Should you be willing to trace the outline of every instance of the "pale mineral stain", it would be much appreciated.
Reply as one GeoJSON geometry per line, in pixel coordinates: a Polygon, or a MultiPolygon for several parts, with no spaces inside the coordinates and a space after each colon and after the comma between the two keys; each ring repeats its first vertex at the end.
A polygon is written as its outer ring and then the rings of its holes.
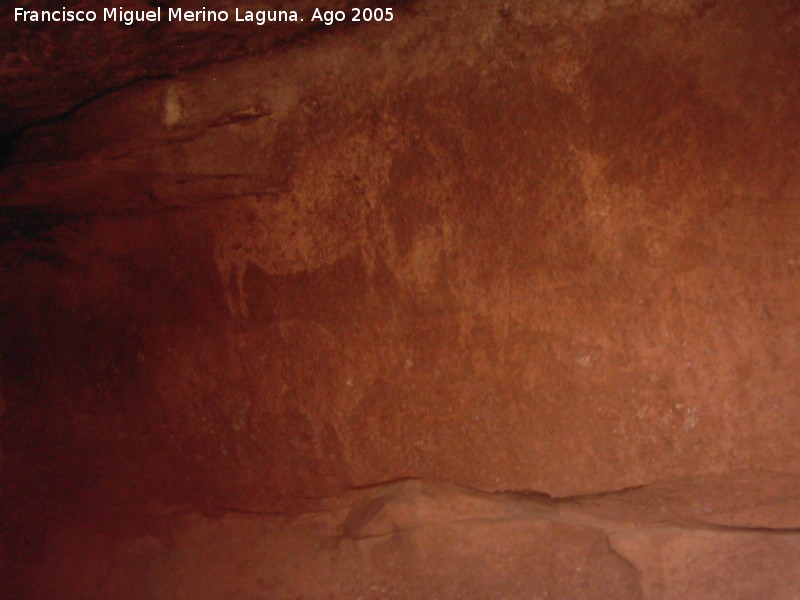
{"type": "Polygon", "coordinates": [[[164,100],[163,113],[163,121],[166,126],[171,127],[179,123],[183,117],[183,109],[180,98],[175,88],[171,86],[167,89],[164,100]]]}

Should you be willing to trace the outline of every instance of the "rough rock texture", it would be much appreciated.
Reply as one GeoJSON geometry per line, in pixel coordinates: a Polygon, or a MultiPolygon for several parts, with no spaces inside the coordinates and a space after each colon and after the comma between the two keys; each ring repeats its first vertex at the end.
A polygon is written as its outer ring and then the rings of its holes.
{"type": "MultiPolygon", "coordinates": [[[[0,105],[0,139],[16,137],[22,129],[37,121],[58,118],[107,93],[142,81],[172,77],[184,71],[249,55],[274,52],[291,43],[306,43],[311,36],[322,34],[326,28],[308,18],[302,22],[282,23],[279,27],[236,24],[232,18],[226,23],[175,21],[169,24],[143,22],[130,27],[115,21],[101,22],[104,8],[144,11],[160,6],[164,13],[172,7],[192,12],[206,8],[233,12],[237,6],[243,14],[248,10],[294,10],[307,16],[318,4],[304,0],[271,3],[267,6],[255,0],[216,0],[213,4],[197,0],[130,0],[119,4],[90,0],[81,0],[66,4],[60,0],[21,0],[4,8],[0,28],[2,56],[0,63],[0,87],[4,92],[0,105]],[[100,14],[98,22],[65,27],[41,22],[24,26],[14,21],[14,7],[57,11],[66,6],[74,10],[93,10],[100,14]]],[[[370,5],[362,0],[331,0],[323,7],[328,10],[370,5]]],[[[388,0],[382,6],[396,6],[401,3],[388,0]]]]}
{"type": "MultiPolygon", "coordinates": [[[[441,484],[406,481],[345,494],[319,503],[314,511],[290,517],[232,511],[202,515],[176,507],[142,515],[125,506],[108,515],[113,521],[139,524],[122,533],[86,517],[61,523],[47,542],[41,562],[31,572],[32,589],[41,598],[430,598],[676,598],[795,598],[800,587],[800,535],[796,530],[766,531],[747,527],[690,526],[631,516],[636,510],[638,490],[563,501],[533,495],[480,493],[441,484]],[[592,513],[626,508],[621,521],[592,513]]],[[[720,495],[706,494],[703,517],[713,514],[715,504],[738,504],[720,495]]],[[[663,489],[648,489],[651,504],[669,504],[672,499],[663,489]]],[[[753,489],[738,482],[725,491],[745,493],[753,503],[753,489]]],[[[689,491],[698,491],[690,481],[673,482],[673,486],[689,491]]],[[[800,478],[791,480],[797,490],[800,478]]]]}
{"type": "Polygon", "coordinates": [[[602,530],[552,518],[553,510],[543,510],[534,503],[493,499],[458,492],[441,486],[421,486],[408,482],[357,495],[346,508],[334,508],[294,519],[231,513],[215,520],[199,516],[174,516],[176,533],[162,538],[147,536],[111,543],[79,524],[60,536],[54,536],[36,580],[44,582],[36,591],[42,596],[82,597],[87,589],[96,590],[97,597],[140,598],[143,590],[155,597],[208,598],[355,598],[359,597],[402,598],[451,597],[562,598],[636,597],[639,588],[635,569],[611,549],[602,530]],[[81,561],[93,561],[100,567],[91,571],[94,581],[80,580],[81,561]],[[76,556],[73,561],[64,561],[60,556],[76,556]],[[77,548],[85,550],[78,560],[77,548]]]}
{"type": "MultiPolygon", "coordinates": [[[[394,23],[305,33],[284,29],[259,39],[243,37],[223,53],[225,30],[191,32],[197,50],[167,56],[139,40],[130,61],[128,72],[112,62],[63,63],[64,88],[49,101],[0,68],[14,90],[3,103],[6,130],[16,132],[0,177],[0,408],[2,415],[3,562],[13,567],[15,593],[46,597],[61,586],[75,597],[199,597],[194,569],[218,568],[231,545],[248,586],[238,597],[336,596],[485,595],[496,580],[510,581],[507,596],[578,597],[792,597],[800,567],[797,538],[800,459],[800,117],[800,11],[794,2],[614,1],[417,3],[400,6],[394,23]],[[391,538],[334,544],[311,553],[341,525],[329,514],[288,524],[255,514],[320,510],[318,499],[400,478],[447,482],[485,492],[534,491],[571,499],[645,485],[622,503],[581,504],[580,514],[626,524],[606,548],[607,527],[535,516],[461,522],[464,499],[451,490],[430,493],[456,496],[443,541],[424,507],[420,526],[391,538]],[[186,506],[169,545],[135,530],[119,539],[120,521],[100,516],[133,505],[149,517],[186,506]],[[288,541],[313,557],[309,567],[275,555],[288,541]],[[710,518],[697,503],[730,485],[738,497],[713,499],[710,518]],[[375,560],[381,567],[369,582],[391,591],[373,592],[357,576],[375,560]],[[247,555],[264,531],[276,532],[261,554],[247,555]],[[448,570],[464,574],[464,589],[449,587],[448,570]],[[288,578],[257,583],[264,568],[288,578]],[[584,561],[587,571],[576,576],[564,565],[584,561]],[[629,530],[637,517],[652,524],[640,533],[629,530]],[[86,73],[102,73],[100,83],[79,84],[86,73]],[[776,581],[757,561],[766,561],[783,575],[776,581]],[[477,567],[484,559],[497,566],[493,576],[477,567]],[[139,578],[152,588],[121,590],[139,578]],[[86,565],[81,547],[100,557],[86,565]],[[330,572],[327,560],[350,565],[330,572]]],[[[31,33],[32,43],[61,43],[50,30],[31,33]]],[[[110,45],[123,43],[131,31],[105,34],[110,45]]],[[[209,588],[207,597],[236,596],[230,588],[209,588]]]]}

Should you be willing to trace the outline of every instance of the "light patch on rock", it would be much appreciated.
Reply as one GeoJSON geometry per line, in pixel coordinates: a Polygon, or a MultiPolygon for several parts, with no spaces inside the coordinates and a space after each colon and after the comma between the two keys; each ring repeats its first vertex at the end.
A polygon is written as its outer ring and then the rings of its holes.
{"type": "Polygon", "coordinates": [[[244,278],[247,268],[252,266],[270,275],[284,275],[315,270],[335,262],[363,247],[370,238],[369,218],[378,206],[378,197],[388,175],[391,157],[385,141],[377,141],[368,133],[357,133],[343,140],[320,146],[309,152],[292,178],[290,192],[258,195],[237,199],[236,206],[221,211],[215,231],[214,260],[226,290],[226,297],[231,313],[247,317],[249,309],[244,287],[244,278]]]}
{"type": "Polygon", "coordinates": [[[410,288],[418,290],[426,294],[433,290],[443,256],[449,250],[452,243],[452,233],[448,223],[444,222],[441,228],[430,226],[425,228],[415,236],[410,252],[401,260],[397,260],[396,273],[399,279],[410,288]]]}
{"type": "Polygon", "coordinates": [[[179,123],[183,117],[183,108],[178,94],[175,88],[171,86],[166,91],[164,102],[163,121],[166,126],[171,127],[179,123]]]}

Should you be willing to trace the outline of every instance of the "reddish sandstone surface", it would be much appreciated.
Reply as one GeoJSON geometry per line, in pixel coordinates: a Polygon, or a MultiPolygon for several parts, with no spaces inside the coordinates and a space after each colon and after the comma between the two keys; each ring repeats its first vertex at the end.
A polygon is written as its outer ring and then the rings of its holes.
{"type": "MultiPolygon", "coordinates": [[[[54,53],[31,54],[41,44],[61,43],[52,29],[34,33],[0,69],[0,79],[15,83],[0,116],[11,141],[0,176],[0,410],[2,414],[2,553],[9,595],[48,598],[530,597],[543,598],[793,598],[800,586],[800,403],[800,41],[800,12],[794,2],[674,2],[401,3],[391,24],[281,34],[233,46],[226,30],[158,33],[169,46],[187,34],[198,49],[165,55],[157,43],[137,39],[134,54],[65,62],[54,53]],[[50,60],[64,83],[49,101],[40,74],[50,60]]],[[[123,44],[122,32],[105,30],[93,43],[123,44]]]]}

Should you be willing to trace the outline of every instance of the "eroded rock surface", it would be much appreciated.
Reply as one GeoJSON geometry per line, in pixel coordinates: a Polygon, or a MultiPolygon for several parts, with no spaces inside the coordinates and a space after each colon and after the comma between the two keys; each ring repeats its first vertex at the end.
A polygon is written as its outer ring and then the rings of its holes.
{"type": "MultiPolygon", "coordinates": [[[[229,48],[227,63],[192,52],[150,73],[136,57],[118,82],[60,92],[56,114],[44,114],[21,86],[6,119],[21,131],[0,174],[2,415],[4,556],[15,565],[38,564],[62,524],[85,513],[88,505],[148,504],[190,507],[178,549],[194,535],[260,535],[269,519],[229,515],[212,527],[196,515],[221,510],[286,512],[356,487],[407,477],[452,483],[487,492],[532,491],[572,498],[647,485],[620,506],[580,504],[580,513],[621,522],[663,520],[665,529],[623,537],[601,552],[599,532],[547,519],[448,526],[465,551],[440,541],[427,526],[383,541],[342,542],[324,556],[363,566],[362,542],[390,557],[393,543],[420,548],[407,565],[384,571],[393,583],[440,554],[449,567],[473,576],[485,537],[499,540],[493,559],[526,595],[563,566],[559,558],[543,571],[531,570],[543,552],[531,539],[570,548],[618,578],[595,584],[591,574],[552,577],[561,597],[580,597],[575,589],[628,589],[631,561],[674,566],[638,579],[637,594],[678,598],[689,585],[751,560],[747,552],[676,575],[680,556],[733,552],[740,540],[790,570],[796,566],[796,475],[800,470],[800,237],[800,118],[800,14],[793,2],[685,2],[416,3],[400,7],[393,24],[347,28],[276,47],[277,37],[229,48]],[[710,491],[702,486],[735,486],[742,500],[710,517],[691,507],[710,491]],[[690,480],[668,502],[656,482],[690,480]],[[729,534],[714,527],[755,528],[729,534]]],[[[138,536],[108,583],[118,594],[135,569],[156,569],[167,549],[138,536]]],[[[340,598],[370,591],[356,583],[357,566],[338,582],[340,598]]],[[[176,559],[187,572],[202,564],[190,548],[176,559]]],[[[797,583],[789,576],[784,587],[752,580],[778,598],[797,583]]],[[[407,585],[442,587],[446,578],[432,575],[407,585]]],[[[94,573],[72,587],[77,595],[97,584],[94,573]]],[[[468,586],[482,591],[492,580],[476,572],[468,586]]],[[[61,541],[74,549],[84,543],[74,532],[61,541]]],[[[73,569],[56,556],[44,569],[73,569]]],[[[315,595],[287,584],[281,593],[315,595]]],[[[415,588],[391,588],[399,597],[415,588]]]]}
{"type": "MultiPolygon", "coordinates": [[[[671,524],[641,518],[635,522],[598,517],[567,502],[520,494],[486,494],[432,482],[404,481],[349,493],[320,502],[313,511],[291,517],[235,512],[200,515],[166,507],[145,516],[120,507],[108,522],[139,522],[139,531],[119,532],[119,527],[98,527],[97,519],[67,521],[54,532],[32,577],[37,597],[82,598],[487,598],[760,598],[793,598],[800,584],[800,535],[796,531],[767,533],[745,527],[728,529],[671,524]]],[[[637,508],[627,492],[582,499],[597,508],[637,508]]],[[[670,495],[658,488],[649,490],[653,498],[669,503],[670,495]]],[[[671,482],[673,489],[692,490],[692,482],[671,482]]],[[[716,503],[709,502],[704,511],[713,511],[716,503]]]]}

